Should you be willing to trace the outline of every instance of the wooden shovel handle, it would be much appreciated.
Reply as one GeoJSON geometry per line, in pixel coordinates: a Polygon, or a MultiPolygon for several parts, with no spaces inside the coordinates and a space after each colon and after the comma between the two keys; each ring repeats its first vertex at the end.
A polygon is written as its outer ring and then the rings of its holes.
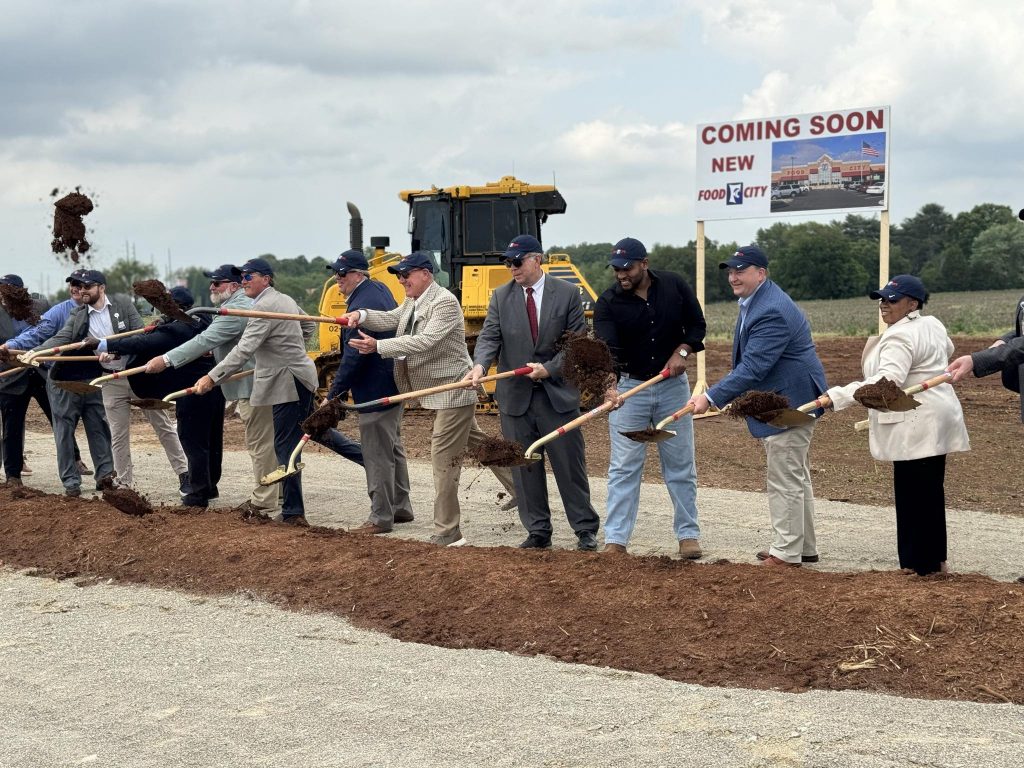
{"type": "MultiPolygon", "coordinates": [[[[26,361],[46,355],[48,356],[57,355],[67,351],[82,349],[89,342],[84,341],[80,342],[76,342],[49,348],[34,350],[25,354],[26,361]]],[[[121,338],[149,332],[158,327],[158,324],[152,324],[141,328],[123,332],[103,337],[101,340],[108,340],[121,338]]]]}
{"type": "Polygon", "coordinates": [[[93,386],[98,386],[98,385],[111,380],[123,378],[142,372],[146,371],[146,365],[131,368],[101,376],[89,382],[93,386]]]}
{"type": "Polygon", "coordinates": [[[656,429],[661,430],[670,423],[678,420],[684,416],[692,412],[694,409],[694,405],[687,405],[659,422],[656,426],[656,429]]]}
{"type": "Polygon", "coordinates": [[[952,382],[952,373],[946,372],[941,374],[925,381],[904,389],[903,392],[908,395],[912,395],[944,383],[952,382]]]}
{"type": "Polygon", "coordinates": [[[832,402],[830,397],[826,394],[822,394],[816,399],[797,408],[798,411],[805,414],[815,410],[827,408],[832,402]]]}
{"type": "MultiPolygon", "coordinates": [[[[372,407],[385,406],[428,395],[467,387],[467,380],[459,380],[459,381],[420,390],[403,393],[396,395],[349,406],[356,410],[372,407]]],[[[519,368],[480,378],[479,383],[494,381],[532,373],[533,369],[527,365],[519,368]]]]}
{"type": "Polygon", "coordinates": [[[347,319],[343,316],[336,317],[262,311],[225,308],[197,308],[189,311],[193,314],[214,314],[224,316],[233,316],[272,319],[319,322],[317,323],[329,323],[347,326],[347,319]]]}
{"type": "MultiPolygon", "coordinates": [[[[172,402],[181,397],[194,394],[194,386],[170,393],[161,399],[165,402],[172,402]]],[[[217,383],[216,386],[220,386],[225,383],[242,379],[254,375],[254,369],[250,369],[229,376],[217,383]]]]}

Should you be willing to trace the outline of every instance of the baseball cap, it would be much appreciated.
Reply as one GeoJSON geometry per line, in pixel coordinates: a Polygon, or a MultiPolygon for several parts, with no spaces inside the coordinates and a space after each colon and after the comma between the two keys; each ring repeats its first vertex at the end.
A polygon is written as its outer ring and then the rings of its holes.
{"type": "Polygon", "coordinates": [[[241,282],[241,270],[236,266],[229,264],[224,264],[209,272],[205,271],[202,273],[211,280],[218,281],[241,282]]]}
{"type": "Polygon", "coordinates": [[[432,258],[428,252],[420,250],[403,257],[398,263],[387,268],[392,274],[397,274],[420,268],[429,270],[433,274],[435,270],[435,266],[432,258]]]}
{"type": "Polygon", "coordinates": [[[521,234],[511,241],[506,251],[503,256],[504,259],[521,258],[531,253],[543,253],[543,249],[538,239],[528,234],[521,234]]]}
{"type": "Polygon", "coordinates": [[[274,271],[270,264],[265,260],[261,258],[253,258],[244,263],[239,269],[241,273],[258,273],[267,276],[274,276],[274,271]]]}
{"type": "Polygon", "coordinates": [[[24,288],[24,283],[21,277],[15,274],[8,274],[0,278],[0,284],[20,287],[24,288]]]}
{"type": "Polygon", "coordinates": [[[105,276],[101,271],[84,269],[72,274],[72,278],[87,285],[91,285],[95,284],[102,285],[106,284],[105,276]]]}
{"type": "Polygon", "coordinates": [[[869,297],[873,299],[884,299],[888,301],[895,301],[903,296],[907,296],[923,302],[926,298],[927,292],[923,283],[919,278],[911,275],[899,275],[894,277],[884,286],[878,290],[869,293],[869,297]]]}
{"type": "Polygon", "coordinates": [[[77,269],[68,276],[65,281],[66,283],[77,282],[82,282],[82,274],[87,270],[81,269],[77,269]]]}
{"type": "Polygon", "coordinates": [[[194,299],[193,295],[187,287],[181,286],[177,286],[170,289],[169,293],[173,300],[181,307],[185,309],[191,307],[194,303],[194,299]]]}
{"type": "Polygon", "coordinates": [[[759,246],[753,244],[739,248],[730,259],[719,263],[719,268],[724,269],[729,268],[742,270],[750,266],[764,268],[768,268],[768,259],[766,255],[759,246]]]}
{"type": "Polygon", "coordinates": [[[648,254],[645,247],[642,242],[634,238],[628,237],[617,242],[614,246],[612,252],[609,257],[608,265],[614,268],[622,269],[628,267],[632,262],[639,261],[647,258],[648,254]]]}
{"type": "Polygon", "coordinates": [[[342,252],[334,262],[326,266],[326,269],[344,274],[350,271],[357,270],[369,270],[369,265],[362,251],[357,249],[351,249],[342,252]]]}

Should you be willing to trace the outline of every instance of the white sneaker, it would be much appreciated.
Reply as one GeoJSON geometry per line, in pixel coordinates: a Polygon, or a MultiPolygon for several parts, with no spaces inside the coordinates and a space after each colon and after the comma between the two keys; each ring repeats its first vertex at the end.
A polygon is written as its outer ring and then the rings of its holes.
{"type": "Polygon", "coordinates": [[[22,476],[29,476],[34,473],[23,459],[23,467],[21,473],[22,476]]]}

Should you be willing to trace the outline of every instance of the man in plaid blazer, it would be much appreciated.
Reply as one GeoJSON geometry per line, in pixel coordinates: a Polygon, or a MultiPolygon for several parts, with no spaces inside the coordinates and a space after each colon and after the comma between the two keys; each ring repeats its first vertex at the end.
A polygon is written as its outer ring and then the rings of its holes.
{"type": "MultiPolygon", "coordinates": [[[[460,381],[472,367],[466,344],[463,313],[456,297],[436,283],[433,276],[435,265],[429,253],[418,250],[388,268],[402,283],[407,297],[404,303],[392,310],[360,310],[346,314],[349,327],[362,326],[371,331],[395,331],[395,338],[377,339],[361,332],[348,343],[362,354],[378,353],[381,357],[394,359],[394,380],[400,392],[408,392],[460,381]]],[[[434,515],[435,531],[432,542],[442,546],[460,546],[466,543],[461,533],[458,485],[461,472],[461,456],[488,437],[478,426],[474,415],[477,398],[474,390],[456,389],[419,398],[422,407],[435,411],[432,434],[431,455],[435,489],[434,515]]],[[[491,468],[509,494],[515,495],[511,472],[506,468],[491,468]]]]}

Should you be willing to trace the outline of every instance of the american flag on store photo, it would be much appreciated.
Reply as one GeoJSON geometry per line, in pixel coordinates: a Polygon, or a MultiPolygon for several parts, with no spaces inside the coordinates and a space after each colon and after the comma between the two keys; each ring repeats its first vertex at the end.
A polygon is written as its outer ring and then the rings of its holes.
{"type": "Polygon", "coordinates": [[[865,141],[862,141],[862,154],[874,157],[878,157],[880,153],[865,141]]]}

